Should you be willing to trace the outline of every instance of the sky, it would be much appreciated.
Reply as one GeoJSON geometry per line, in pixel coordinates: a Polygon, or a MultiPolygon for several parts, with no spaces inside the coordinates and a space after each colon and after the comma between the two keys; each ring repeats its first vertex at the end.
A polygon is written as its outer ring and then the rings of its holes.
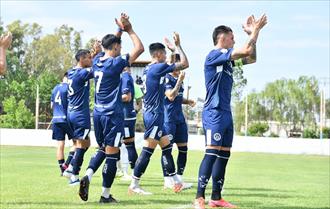
{"type": "MultiPolygon", "coordinates": [[[[265,12],[268,17],[268,23],[260,33],[257,45],[257,63],[244,66],[244,74],[248,82],[242,94],[246,94],[254,90],[260,92],[267,83],[283,78],[296,79],[300,76],[314,76],[324,83],[320,87],[325,89],[326,98],[330,97],[329,92],[330,69],[329,64],[329,1],[40,1],[12,1],[0,0],[0,13],[1,21],[6,25],[18,19],[25,23],[37,23],[43,27],[43,34],[53,33],[54,29],[64,24],[71,26],[78,31],[82,31],[83,46],[92,37],[102,38],[106,34],[115,32],[117,27],[114,22],[114,18],[119,16],[122,11],[128,13],[134,29],[141,39],[146,50],[138,60],[149,60],[148,45],[153,42],[162,42],[164,37],[172,38],[174,30],[180,34],[182,46],[187,55],[190,65],[186,72],[185,85],[191,86],[190,97],[195,98],[205,98],[205,92],[203,66],[206,55],[213,49],[212,34],[214,28],[219,25],[227,25],[233,29],[236,43],[234,47],[241,47],[247,41],[248,37],[243,31],[241,26],[252,13],[258,18],[265,12]]],[[[130,52],[132,44],[128,36],[124,33],[122,52],[130,52]]]]}

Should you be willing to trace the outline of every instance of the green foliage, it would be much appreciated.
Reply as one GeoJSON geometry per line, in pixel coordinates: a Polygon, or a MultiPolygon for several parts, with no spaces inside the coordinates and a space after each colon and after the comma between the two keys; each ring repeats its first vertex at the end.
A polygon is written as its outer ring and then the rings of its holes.
{"type": "Polygon", "coordinates": [[[323,138],[327,138],[330,139],[330,128],[326,127],[322,129],[323,137],[323,138]]]}
{"type": "MultiPolygon", "coordinates": [[[[51,91],[57,83],[61,82],[62,76],[68,69],[72,67],[75,62],[74,55],[81,46],[81,35],[82,31],[77,31],[67,25],[63,25],[55,29],[54,33],[42,36],[42,27],[36,23],[29,24],[16,20],[5,27],[13,34],[13,41],[7,55],[7,72],[5,78],[0,83],[0,98],[7,98],[12,97],[16,101],[23,101],[31,114],[35,112],[36,89],[39,84],[39,94],[40,102],[39,107],[40,119],[49,121],[51,116],[50,101],[51,91]]],[[[28,128],[32,126],[28,123],[11,123],[11,128],[28,128]]],[[[0,101],[0,105],[4,105],[5,101],[0,101]]],[[[1,24],[0,31],[2,32],[4,29],[1,24]]],[[[6,121],[10,120],[6,117],[6,121]]]]}
{"type": "Polygon", "coordinates": [[[4,115],[0,115],[0,127],[5,128],[33,128],[34,124],[34,119],[33,115],[29,109],[25,106],[24,101],[25,100],[20,100],[17,105],[17,103],[16,99],[12,96],[4,100],[4,110],[5,114],[4,115]]]}
{"type": "Polygon", "coordinates": [[[304,129],[303,134],[303,138],[319,138],[319,134],[317,130],[311,129],[304,129]]]}
{"type": "MultiPolygon", "coordinates": [[[[267,84],[264,90],[259,93],[253,92],[248,95],[248,121],[276,121],[280,123],[279,125],[287,130],[299,130],[308,129],[317,130],[317,121],[319,113],[320,95],[318,82],[315,77],[300,76],[297,80],[287,79],[281,79],[267,84]]],[[[244,119],[242,116],[243,112],[242,102],[246,101],[236,101],[235,106],[235,115],[236,131],[240,130],[241,126],[243,125],[244,119]]]]}
{"type": "Polygon", "coordinates": [[[249,126],[248,129],[248,135],[251,136],[263,136],[263,132],[264,134],[269,128],[268,124],[264,123],[257,122],[259,123],[254,123],[249,126]]]}

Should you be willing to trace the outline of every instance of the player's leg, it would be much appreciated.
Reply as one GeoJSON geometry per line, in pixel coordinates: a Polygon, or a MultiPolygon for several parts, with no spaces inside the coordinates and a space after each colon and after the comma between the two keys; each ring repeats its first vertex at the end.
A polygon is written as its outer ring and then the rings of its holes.
{"type": "Polygon", "coordinates": [[[101,121],[103,125],[105,138],[104,139],[106,147],[105,148],[106,154],[106,158],[102,173],[103,180],[102,185],[102,190],[101,197],[99,202],[102,203],[117,203],[117,202],[110,193],[110,190],[116,174],[117,169],[117,165],[116,165],[120,155],[119,148],[121,144],[121,140],[123,139],[123,128],[124,128],[123,124],[124,120],[123,115],[117,114],[118,115],[105,116],[101,116],[101,121]]]}
{"type": "Polygon", "coordinates": [[[131,169],[134,169],[136,161],[138,157],[135,145],[135,124],[136,120],[128,120],[130,121],[125,121],[124,134],[124,143],[127,150],[129,164],[130,164],[131,169]]]}
{"type": "Polygon", "coordinates": [[[219,134],[222,135],[225,127],[222,126],[217,123],[215,124],[209,122],[210,118],[217,116],[213,113],[209,114],[206,110],[203,114],[203,124],[205,136],[205,143],[206,147],[204,156],[199,168],[198,179],[197,191],[196,196],[194,202],[194,208],[205,208],[205,192],[207,185],[212,173],[212,169],[215,161],[216,161],[221,145],[219,134]]]}
{"type": "Polygon", "coordinates": [[[72,142],[73,144],[70,149],[69,152],[69,153],[65,162],[63,166],[65,170],[66,169],[69,167],[69,166],[74,155],[75,150],[75,146],[74,143],[72,139],[73,139],[73,132],[71,128],[70,128],[68,123],[66,123],[65,122],[64,127],[66,134],[67,135],[69,140],[72,140],[72,142]]]}
{"type": "Polygon", "coordinates": [[[148,195],[152,193],[148,192],[147,192],[143,190],[140,186],[139,182],[141,177],[145,172],[150,160],[150,158],[159,142],[160,137],[162,136],[163,128],[163,118],[162,118],[157,114],[146,112],[145,112],[143,116],[144,119],[145,131],[144,137],[145,141],[144,147],[143,147],[141,152],[135,164],[131,183],[128,189],[128,193],[131,194],[137,193],[138,194],[148,195]]]}
{"type": "MultiPolygon", "coordinates": [[[[166,170],[166,168],[164,164],[163,158],[161,158],[161,162],[163,174],[164,180],[164,189],[172,189],[174,185],[174,183],[171,176],[169,176],[169,174],[166,170]]],[[[175,135],[176,129],[176,125],[173,123],[165,123],[164,126],[165,131],[168,135],[168,139],[169,139],[173,147],[173,139],[175,135]]],[[[172,151],[172,147],[171,150],[167,150],[171,152],[172,151]]]]}
{"type": "Polygon", "coordinates": [[[208,204],[212,207],[217,207],[236,208],[236,206],[226,201],[222,198],[221,193],[224,184],[225,178],[225,173],[228,160],[229,160],[231,147],[232,146],[233,136],[233,126],[232,117],[230,112],[225,112],[222,117],[227,119],[226,120],[223,124],[227,124],[226,130],[225,130],[223,135],[221,135],[221,137],[220,141],[222,142],[222,147],[221,145],[220,150],[216,160],[213,166],[212,173],[212,192],[211,199],[208,204]]]}
{"type": "Polygon", "coordinates": [[[143,190],[140,185],[140,179],[143,174],[144,174],[149,163],[151,157],[154,151],[154,150],[158,144],[158,140],[151,138],[147,138],[146,137],[144,146],[135,164],[134,171],[133,170],[132,180],[130,185],[128,189],[128,193],[131,194],[135,194],[133,193],[145,195],[150,195],[151,193],[143,190]]]}
{"type": "Polygon", "coordinates": [[[175,165],[174,160],[172,154],[172,147],[173,145],[171,144],[167,134],[160,139],[159,145],[161,146],[162,150],[162,154],[161,158],[163,167],[163,169],[166,175],[170,176],[171,180],[172,178],[173,186],[173,191],[176,192],[180,192],[183,188],[182,182],[181,182],[176,173],[175,169],[175,165]]]}
{"type": "Polygon", "coordinates": [[[63,174],[63,173],[65,169],[63,166],[64,162],[64,152],[65,138],[65,134],[61,127],[59,123],[53,123],[52,126],[52,139],[57,141],[56,156],[60,170],[62,176],[63,174]]]}
{"type": "Polygon", "coordinates": [[[186,166],[187,160],[187,156],[188,148],[187,143],[188,145],[188,131],[187,124],[185,123],[179,123],[181,124],[177,124],[176,132],[175,134],[174,141],[176,142],[178,150],[177,163],[177,174],[180,180],[183,184],[183,189],[188,189],[192,187],[192,183],[188,183],[183,181],[183,177],[182,177],[186,166]]]}

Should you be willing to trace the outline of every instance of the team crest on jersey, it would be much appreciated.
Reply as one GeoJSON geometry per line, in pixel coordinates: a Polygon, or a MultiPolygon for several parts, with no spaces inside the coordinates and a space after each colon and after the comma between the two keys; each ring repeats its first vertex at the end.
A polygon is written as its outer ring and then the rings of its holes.
{"type": "Polygon", "coordinates": [[[168,137],[170,141],[173,140],[173,135],[171,134],[169,134],[168,137]]]}
{"type": "Polygon", "coordinates": [[[226,49],[221,49],[220,52],[224,54],[228,52],[228,50],[226,49]]]}
{"type": "Polygon", "coordinates": [[[158,137],[161,137],[162,135],[162,131],[159,131],[158,133],[158,137]]]}
{"type": "Polygon", "coordinates": [[[221,134],[219,133],[215,133],[213,136],[214,140],[216,141],[220,141],[221,139],[221,134]]]}

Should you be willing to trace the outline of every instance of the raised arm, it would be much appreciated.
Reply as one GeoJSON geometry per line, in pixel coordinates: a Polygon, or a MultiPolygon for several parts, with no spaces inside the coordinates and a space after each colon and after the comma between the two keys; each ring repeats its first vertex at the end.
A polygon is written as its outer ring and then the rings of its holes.
{"type": "Polygon", "coordinates": [[[12,41],[12,35],[9,31],[5,36],[4,34],[0,36],[0,75],[4,75],[6,72],[6,66],[7,68],[6,59],[6,51],[9,47],[12,41]]]}
{"type": "Polygon", "coordinates": [[[169,39],[165,37],[164,40],[164,42],[167,48],[171,51],[171,55],[169,60],[167,61],[172,64],[173,63],[175,63],[175,55],[176,57],[175,51],[175,47],[169,40],[169,39]]]}
{"type": "Polygon", "coordinates": [[[267,24],[267,17],[264,13],[261,18],[256,21],[253,15],[251,16],[247,19],[247,23],[243,25],[243,28],[245,32],[249,35],[249,38],[247,42],[242,48],[234,49],[231,55],[231,60],[236,60],[242,58],[243,65],[244,64],[248,64],[256,62],[256,44],[260,30],[267,24]]]}
{"type": "Polygon", "coordinates": [[[186,104],[190,106],[193,107],[196,105],[196,102],[193,100],[188,99],[184,98],[183,97],[183,102],[181,103],[186,104]]]}
{"type": "Polygon", "coordinates": [[[174,37],[173,35],[175,45],[178,53],[179,53],[180,59],[180,61],[174,64],[177,65],[175,66],[175,70],[183,70],[189,67],[189,63],[187,58],[181,46],[179,34],[176,32],[174,32],[174,37]]]}
{"type": "Polygon", "coordinates": [[[165,94],[166,96],[171,102],[174,101],[179,92],[181,86],[185,77],[185,72],[181,71],[176,83],[175,87],[173,89],[169,89],[165,91],[165,94]]]}
{"type": "Polygon", "coordinates": [[[122,13],[120,21],[122,25],[123,29],[123,31],[127,32],[131,39],[133,43],[134,47],[129,55],[129,64],[131,65],[144,51],[144,47],[140,39],[136,33],[135,33],[129,20],[129,18],[126,14],[122,13]]]}

